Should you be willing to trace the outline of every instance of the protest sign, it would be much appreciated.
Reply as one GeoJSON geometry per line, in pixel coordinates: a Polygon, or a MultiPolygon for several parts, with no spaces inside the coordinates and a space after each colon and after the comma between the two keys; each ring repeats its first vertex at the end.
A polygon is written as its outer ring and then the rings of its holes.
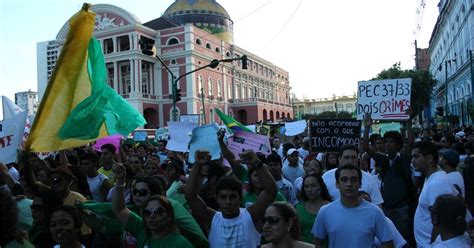
{"type": "Polygon", "coordinates": [[[191,123],[199,123],[199,115],[197,114],[190,114],[188,115],[180,115],[180,122],[191,123]]]}
{"type": "Polygon", "coordinates": [[[386,132],[391,131],[400,131],[401,127],[401,125],[399,122],[395,122],[393,123],[386,123],[374,124],[371,126],[372,130],[372,133],[376,133],[381,135],[382,137],[386,132]]]}
{"type": "Polygon", "coordinates": [[[336,151],[342,146],[348,144],[352,144],[358,146],[360,142],[360,134],[361,122],[353,119],[311,119],[310,122],[311,146],[314,151],[336,151]]]}
{"type": "Polygon", "coordinates": [[[164,140],[168,140],[169,137],[168,130],[167,128],[159,128],[155,130],[155,141],[164,140]]]}
{"type": "Polygon", "coordinates": [[[409,119],[409,115],[405,113],[410,107],[411,88],[412,78],[404,78],[402,79],[393,79],[383,80],[363,81],[359,82],[358,87],[357,110],[357,119],[362,120],[365,114],[370,114],[373,120],[402,120],[409,119]]]}
{"type": "Polygon", "coordinates": [[[228,143],[228,147],[233,153],[237,157],[245,150],[250,149],[256,152],[260,152],[266,155],[271,154],[271,148],[268,136],[256,134],[254,133],[242,131],[236,131],[233,136],[229,138],[228,143]]]}
{"type": "Polygon", "coordinates": [[[197,127],[192,131],[192,136],[189,145],[189,156],[188,161],[194,164],[195,158],[195,154],[197,150],[204,149],[209,151],[212,157],[212,159],[216,159],[220,158],[220,154],[221,152],[219,144],[217,138],[217,132],[219,128],[215,123],[211,124],[197,127]]]}
{"type": "Polygon", "coordinates": [[[294,136],[300,134],[304,132],[307,126],[306,120],[301,120],[299,121],[285,123],[285,135],[288,136],[294,136]]]}
{"type": "Polygon", "coordinates": [[[28,112],[24,111],[0,122],[0,162],[6,164],[18,161],[17,160],[17,152],[20,145],[23,137],[25,124],[28,112]]]}
{"type": "Polygon", "coordinates": [[[116,149],[116,154],[119,154],[120,148],[120,143],[123,137],[123,136],[119,134],[115,134],[107,137],[102,138],[97,140],[93,147],[95,151],[101,151],[101,147],[106,144],[113,144],[116,149]]]}
{"type": "Polygon", "coordinates": [[[146,141],[147,139],[147,132],[145,131],[135,131],[133,137],[134,141],[146,141]]]}
{"type": "Polygon", "coordinates": [[[184,152],[188,151],[188,146],[190,139],[191,141],[191,136],[193,129],[199,125],[196,123],[180,122],[168,122],[169,138],[170,138],[166,146],[167,150],[175,151],[184,152]]]}

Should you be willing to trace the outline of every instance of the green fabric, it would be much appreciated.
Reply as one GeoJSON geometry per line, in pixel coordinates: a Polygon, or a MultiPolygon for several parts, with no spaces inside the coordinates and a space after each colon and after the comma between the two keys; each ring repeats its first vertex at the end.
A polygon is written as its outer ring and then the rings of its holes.
{"type": "Polygon", "coordinates": [[[246,168],[244,166],[240,165],[233,169],[234,174],[242,183],[247,182],[249,181],[248,172],[246,168]]]}
{"type": "Polygon", "coordinates": [[[170,187],[166,192],[166,196],[170,199],[172,199],[178,201],[184,208],[189,209],[190,209],[188,204],[183,193],[178,192],[178,189],[183,185],[184,185],[181,181],[177,180],[179,181],[174,181],[170,187]]]}
{"type": "Polygon", "coordinates": [[[136,214],[132,212],[128,219],[128,221],[125,229],[133,235],[136,239],[136,244],[138,248],[145,247],[145,244],[147,247],[162,248],[180,248],[193,247],[191,243],[185,238],[179,234],[171,234],[165,237],[161,238],[154,237],[146,231],[142,218],[136,214]]]}
{"type": "Polygon", "coordinates": [[[22,240],[22,243],[19,243],[19,242],[15,240],[10,242],[5,245],[5,248],[36,248],[30,242],[26,240],[22,240]]]}
{"type": "Polygon", "coordinates": [[[215,110],[220,119],[222,120],[227,127],[229,129],[232,131],[243,131],[252,132],[252,131],[240,123],[238,122],[233,118],[223,113],[217,108],[215,108],[215,110]]]}
{"type": "Polygon", "coordinates": [[[19,230],[28,231],[32,228],[33,224],[33,219],[31,209],[30,207],[33,201],[30,199],[25,198],[18,201],[17,202],[17,219],[18,217],[17,227],[19,230]]]}
{"type": "Polygon", "coordinates": [[[139,126],[143,126],[146,122],[143,116],[139,113],[113,89],[107,83],[107,70],[105,66],[105,62],[99,42],[94,37],[89,41],[88,54],[88,70],[89,76],[92,86],[91,94],[76,106],[68,117],[58,133],[58,137],[63,140],[73,138],[86,140],[87,139],[93,139],[98,137],[101,128],[105,121],[108,134],[120,134],[126,137],[132,131],[139,126]]]}
{"type": "Polygon", "coordinates": [[[35,224],[28,233],[29,242],[34,243],[35,243],[35,240],[42,234],[46,232],[50,233],[48,227],[43,225],[37,224],[35,224]]]}
{"type": "MultiPolygon", "coordinates": [[[[255,203],[257,201],[257,197],[255,193],[253,192],[251,193],[246,193],[243,197],[242,204],[245,208],[249,203],[251,204],[255,203]]],[[[277,192],[277,194],[275,198],[275,202],[285,202],[287,201],[283,195],[279,192],[277,192]]]]}
{"type": "Polygon", "coordinates": [[[297,211],[300,222],[301,228],[301,235],[302,241],[309,243],[314,244],[315,240],[314,241],[314,236],[311,232],[313,226],[316,218],[316,215],[311,214],[307,212],[305,208],[304,201],[300,201],[295,207],[297,211]]]}

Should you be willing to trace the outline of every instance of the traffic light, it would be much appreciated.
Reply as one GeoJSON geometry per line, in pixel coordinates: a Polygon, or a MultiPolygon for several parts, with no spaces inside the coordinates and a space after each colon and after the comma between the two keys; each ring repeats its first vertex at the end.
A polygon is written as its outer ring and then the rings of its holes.
{"type": "Polygon", "coordinates": [[[175,103],[181,101],[181,89],[176,89],[176,90],[173,96],[173,100],[175,103]]]}
{"type": "Polygon", "coordinates": [[[241,56],[242,64],[242,69],[248,69],[247,60],[247,55],[243,55],[241,56]]]}
{"type": "Polygon", "coordinates": [[[154,40],[143,37],[142,37],[139,42],[140,46],[142,50],[142,53],[148,56],[154,56],[156,53],[156,49],[154,46],[154,40]]]}
{"type": "Polygon", "coordinates": [[[442,107],[437,107],[436,110],[436,115],[440,116],[444,116],[444,108],[442,107]]]}

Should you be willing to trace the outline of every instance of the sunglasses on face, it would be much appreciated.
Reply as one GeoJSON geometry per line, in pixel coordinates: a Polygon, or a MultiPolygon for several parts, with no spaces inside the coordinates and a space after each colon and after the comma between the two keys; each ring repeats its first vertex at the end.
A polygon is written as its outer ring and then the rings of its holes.
{"type": "Polygon", "coordinates": [[[274,217],[275,216],[270,216],[268,217],[264,217],[262,221],[263,224],[268,223],[270,225],[277,225],[278,223],[282,218],[274,217]]]}
{"type": "Polygon", "coordinates": [[[159,216],[163,216],[166,212],[165,208],[161,207],[156,207],[158,208],[149,208],[151,209],[145,208],[143,211],[144,215],[148,217],[153,216],[151,215],[159,216]]]}
{"type": "Polygon", "coordinates": [[[135,187],[132,191],[132,193],[134,196],[138,196],[143,197],[148,196],[150,192],[148,190],[144,189],[135,189],[135,187]]]}
{"type": "Polygon", "coordinates": [[[52,183],[53,184],[58,184],[62,182],[63,180],[63,178],[59,177],[54,177],[54,179],[53,177],[51,181],[52,183]]]}

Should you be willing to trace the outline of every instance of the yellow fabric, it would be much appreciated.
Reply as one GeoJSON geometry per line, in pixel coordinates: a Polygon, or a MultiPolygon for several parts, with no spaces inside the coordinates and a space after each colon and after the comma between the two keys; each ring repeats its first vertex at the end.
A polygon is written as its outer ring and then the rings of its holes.
{"type": "MultiPolygon", "coordinates": [[[[58,138],[57,134],[61,127],[73,108],[91,94],[91,84],[87,70],[87,57],[88,46],[94,29],[95,13],[89,11],[90,5],[84,4],[83,8],[69,20],[70,30],[65,44],[64,45],[52,76],[49,82],[32,128],[27,141],[26,146],[36,152],[44,152],[55,151],[80,146],[88,143],[94,140],[86,140],[72,139],[62,140],[58,138]]],[[[101,128],[100,134],[97,139],[108,135],[104,124],[101,128]]]]}

